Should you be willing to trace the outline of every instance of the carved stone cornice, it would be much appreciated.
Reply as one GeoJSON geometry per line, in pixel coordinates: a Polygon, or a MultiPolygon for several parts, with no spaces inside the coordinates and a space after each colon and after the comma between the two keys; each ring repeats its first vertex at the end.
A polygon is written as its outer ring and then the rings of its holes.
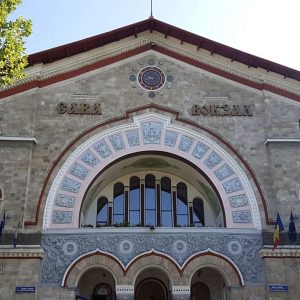
{"type": "Polygon", "coordinates": [[[18,258],[27,259],[42,259],[44,254],[44,249],[39,246],[35,247],[19,247],[15,248],[1,247],[0,250],[0,259],[20,259],[18,258]]]}
{"type": "Polygon", "coordinates": [[[300,258],[300,248],[299,246],[295,247],[291,246],[290,247],[278,248],[273,251],[271,247],[269,248],[264,248],[260,251],[262,259],[267,258],[292,258],[290,257],[300,258]]]}

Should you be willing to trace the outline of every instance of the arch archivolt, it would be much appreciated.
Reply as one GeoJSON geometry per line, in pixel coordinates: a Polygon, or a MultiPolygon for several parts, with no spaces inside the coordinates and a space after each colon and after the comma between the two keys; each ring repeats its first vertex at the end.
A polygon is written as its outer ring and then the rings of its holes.
{"type": "Polygon", "coordinates": [[[76,287],[82,275],[86,272],[91,269],[97,268],[97,267],[105,269],[111,273],[114,278],[115,282],[118,282],[119,277],[124,274],[125,270],[121,262],[111,254],[103,252],[98,250],[92,252],[84,254],[73,261],[66,271],[63,277],[62,286],[72,287],[76,287]]]}
{"type": "Polygon", "coordinates": [[[187,285],[191,285],[191,280],[194,274],[201,269],[206,267],[214,269],[219,272],[222,276],[227,286],[244,286],[244,280],[242,275],[239,269],[233,261],[224,255],[217,252],[210,250],[212,249],[208,249],[204,252],[196,253],[187,260],[183,266],[182,271],[183,269],[183,282],[187,285]]]}
{"type": "Polygon", "coordinates": [[[155,113],[147,113],[133,118],[133,122],[111,128],[96,134],[80,145],[76,150],[72,152],[58,172],[52,183],[46,202],[43,221],[43,229],[68,228],[77,228],[79,223],[80,210],[85,192],[95,177],[104,169],[115,161],[127,155],[147,151],[158,151],[173,155],[187,160],[202,170],[214,185],[222,200],[224,209],[227,227],[232,228],[254,228],[261,229],[260,215],[256,198],[247,176],[235,160],[221,147],[214,141],[199,132],[171,123],[171,118],[155,113]]]}

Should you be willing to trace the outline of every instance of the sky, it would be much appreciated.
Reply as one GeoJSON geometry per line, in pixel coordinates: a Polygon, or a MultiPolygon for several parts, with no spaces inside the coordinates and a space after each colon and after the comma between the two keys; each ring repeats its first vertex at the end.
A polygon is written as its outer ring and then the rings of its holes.
{"type": "MultiPolygon", "coordinates": [[[[300,71],[300,19],[299,15],[300,9],[300,0],[153,0],[153,14],[154,18],[185,30],[248,53],[258,56],[300,71]]],[[[13,20],[20,15],[33,21],[33,33],[26,41],[26,52],[30,54],[96,35],[149,18],[151,10],[151,0],[23,0],[14,13],[9,18],[13,20]]]]}

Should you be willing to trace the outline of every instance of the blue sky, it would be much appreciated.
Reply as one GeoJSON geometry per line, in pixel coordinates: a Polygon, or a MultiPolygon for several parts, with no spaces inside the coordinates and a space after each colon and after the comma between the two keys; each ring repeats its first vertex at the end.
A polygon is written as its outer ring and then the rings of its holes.
{"type": "MultiPolygon", "coordinates": [[[[153,0],[153,15],[157,19],[175,26],[238,49],[284,65],[295,69],[300,70],[300,59],[299,18],[300,0],[153,0]]],[[[26,41],[27,53],[29,54],[44,50],[102,33],[149,18],[150,12],[150,0],[23,0],[23,2],[11,16],[12,19],[21,15],[33,21],[33,33],[26,41]]]]}

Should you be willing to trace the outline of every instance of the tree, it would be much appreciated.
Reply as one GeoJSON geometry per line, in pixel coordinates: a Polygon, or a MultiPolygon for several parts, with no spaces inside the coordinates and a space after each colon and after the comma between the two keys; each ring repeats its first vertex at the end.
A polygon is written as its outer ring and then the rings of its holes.
{"type": "Polygon", "coordinates": [[[25,45],[24,38],[30,36],[32,29],[32,24],[31,20],[27,20],[22,17],[17,18],[15,21],[7,21],[8,15],[14,11],[18,5],[22,3],[22,0],[0,0],[0,86],[12,84],[16,80],[21,79],[25,77],[24,69],[28,63],[27,60],[27,56],[25,53],[25,45]]]}

